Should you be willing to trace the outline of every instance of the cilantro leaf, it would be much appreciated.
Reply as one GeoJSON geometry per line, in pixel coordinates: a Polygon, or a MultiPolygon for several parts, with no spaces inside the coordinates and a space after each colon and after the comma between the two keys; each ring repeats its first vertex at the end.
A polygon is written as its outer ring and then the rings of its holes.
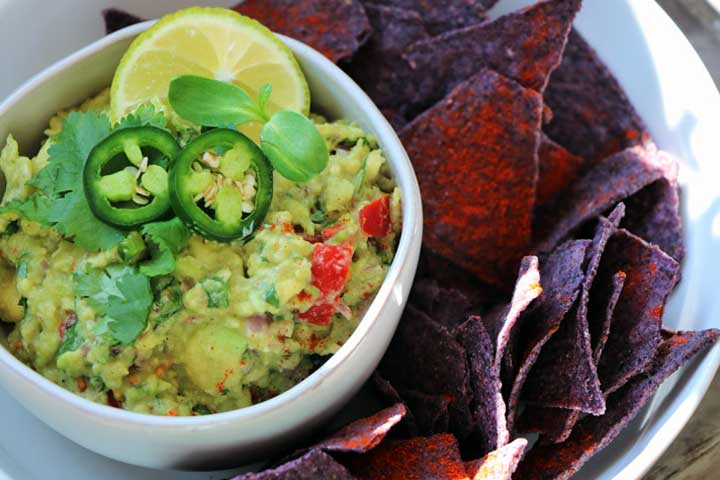
{"type": "Polygon", "coordinates": [[[151,277],[156,276],[170,274],[175,270],[175,258],[185,247],[191,235],[191,233],[181,220],[177,218],[166,221],[155,222],[147,224],[142,227],[142,232],[152,246],[152,258],[144,262],[140,265],[140,272],[151,277]]]}
{"type": "Polygon", "coordinates": [[[86,299],[99,316],[103,317],[113,338],[124,345],[131,344],[146,327],[149,313],[153,300],[149,278],[132,268],[125,266],[111,266],[104,270],[91,269],[74,275],[74,285],[76,294],[86,299]]]}
{"type": "Polygon", "coordinates": [[[47,195],[51,196],[82,189],[82,173],[85,162],[90,152],[96,144],[108,136],[111,130],[109,121],[106,116],[91,110],[85,112],[71,112],[63,121],[62,130],[56,135],[51,138],[51,145],[48,151],[49,155],[48,164],[33,178],[28,183],[47,195]]]}
{"type": "Polygon", "coordinates": [[[76,350],[81,347],[83,343],[83,339],[77,330],[78,323],[76,322],[69,327],[65,332],[62,342],[57,353],[57,356],[60,356],[67,352],[71,352],[76,350]]]}
{"type": "Polygon", "coordinates": [[[110,248],[120,242],[125,236],[124,232],[100,220],[92,213],[82,190],[70,193],[53,203],[52,214],[56,229],[65,236],[72,237],[77,245],[89,251],[96,251],[110,248]]]}
{"type": "Polygon", "coordinates": [[[124,238],[124,232],[101,221],[91,211],[84,194],[82,174],[86,160],[93,147],[110,134],[110,122],[106,116],[91,110],[85,112],[72,112],[64,119],[62,131],[51,138],[48,164],[33,177],[28,183],[39,190],[26,199],[13,201],[0,209],[0,213],[14,212],[30,220],[49,225],[65,236],[73,238],[76,244],[89,251],[95,251],[112,247],[124,238]]]}
{"type": "Polygon", "coordinates": [[[156,109],[154,105],[150,104],[143,104],[132,113],[123,118],[114,126],[113,131],[127,128],[145,126],[151,126],[167,130],[167,119],[163,112],[156,109]]]}

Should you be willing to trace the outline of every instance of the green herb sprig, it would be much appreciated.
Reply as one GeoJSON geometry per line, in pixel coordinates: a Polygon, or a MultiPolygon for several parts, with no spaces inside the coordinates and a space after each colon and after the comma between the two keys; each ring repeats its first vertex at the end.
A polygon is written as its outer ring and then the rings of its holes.
{"type": "Polygon", "coordinates": [[[227,82],[191,75],[182,75],[170,81],[168,97],[170,104],[177,114],[183,118],[199,125],[209,127],[233,127],[250,122],[256,122],[263,125],[260,136],[260,146],[275,170],[288,179],[297,182],[306,182],[323,171],[327,165],[329,157],[327,146],[315,125],[305,116],[297,112],[289,110],[281,110],[270,115],[267,110],[272,89],[268,83],[260,88],[256,101],[243,88],[227,82]]]}

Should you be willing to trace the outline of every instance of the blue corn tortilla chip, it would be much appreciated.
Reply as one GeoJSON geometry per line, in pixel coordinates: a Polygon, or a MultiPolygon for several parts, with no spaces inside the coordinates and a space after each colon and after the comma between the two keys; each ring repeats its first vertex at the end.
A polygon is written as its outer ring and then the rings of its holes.
{"type": "Polygon", "coordinates": [[[363,45],[370,35],[371,27],[362,4],[357,0],[305,0],[301,2],[294,0],[245,0],[232,8],[239,13],[254,18],[271,30],[299,40],[314,48],[336,63],[349,58],[363,45]]]}
{"type": "Polygon", "coordinates": [[[406,408],[406,414],[401,422],[393,431],[402,437],[428,436],[449,431],[449,407],[452,397],[440,395],[429,395],[410,389],[397,389],[386,380],[376,371],[373,375],[371,381],[377,392],[387,404],[402,403],[406,408]]]}
{"type": "Polygon", "coordinates": [[[633,233],[647,241],[658,246],[676,260],[682,262],[684,255],[684,247],[682,233],[682,220],[680,214],[680,205],[679,188],[677,180],[678,167],[677,162],[673,162],[665,171],[663,177],[626,200],[627,214],[622,226],[633,233]]]}
{"type": "Polygon", "coordinates": [[[610,333],[598,364],[598,371],[603,391],[606,396],[621,387],[632,377],[644,369],[651,360],[660,339],[661,320],[666,300],[678,280],[679,270],[678,263],[658,248],[620,228],[609,240],[601,262],[599,278],[621,271],[626,273],[625,283],[614,311],[610,333]]]}
{"type": "Polygon", "coordinates": [[[419,437],[403,440],[386,440],[377,448],[364,455],[349,456],[345,462],[351,472],[359,479],[408,480],[415,480],[448,479],[463,480],[467,478],[467,473],[459,451],[459,446],[456,438],[449,434],[441,434],[431,437],[419,437]]]}
{"type": "Polygon", "coordinates": [[[485,12],[499,0],[445,0],[441,2],[430,0],[362,0],[367,10],[370,5],[377,4],[412,11],[422,18],[423,23],[432,36],[451,30],[478,23],[486,18],[485,12]]]}
{"type": "MultiPolygon", "coordinates": [[[[452,400],[449,407],[449,429],[460,438],[466,437],[474,428],[469,406],[471,396],[467,370],[466,353],[462,346],[447,329],[410,304],[406,309],[394,337],[379,367],[379,373],[402,395],[402,389],[412,390],[429,395],[444,396],[452,400]]],[[[419,413],[413,412],[417,422],[419,413]]]]}
{"type": "Polygon", "coordinates": [[[529,245],[531,217],[535,199],[538,135],[542,111],[542,101],[538,94],[492,71],[482,70],[457,88],[445,99],[404,127],[400,136],[417,173],[424,201],[424,241],[427,248],[476,275],[482,281],[500,289],[512,287],[512,275],[529,245]]]}
{"type": "Polygon", "coordinates": [[[473,437],[472,442],[477,444],[480,452],[488,453],[502,446],[509,436],[504,417],[505,408],[500,390],[500,381],[497,370],[494,365],[495,344],[488,334],[480,317],[472,316],[459,327],[456,333],[457,338],[466,350],[468,359],[470,384],[473,394],[471,409],[477,431],[473,437]]]}
{"type": "Polygon", "coordinates": [[[131,25],[144,21],[144,19],[140,17],[123,10],[115,8],[108,8],[101,11],[105,27],[106,34],[109,34],[131,25]]]}
{"type": "Polygon", "coordinates": [[[527,445],[527,440],[520,438],[486,455],[481,459],[465,463],[465,468],[470,480],[511,480],[527,445]]]}
{"type": "Polygon", "coordinates": [[[593,358],[596,365],[598,364],[610,333],[614,311],[625,283],[627,276],[625,272],[619,270],[612,278],[609,286],[596,285],[590,297],[589,310],[589,321],[591,328],[590,332],[593,343],[593,358]]]}
{"type": "Polygon", "coordinates": [[[415,282],[410,293],[409,302],[425,312],[437,322],[449,329],[451,331],[463,323],[468,317],[472,309],[472,305],[470,301],[464,293],[458,289],[454,288],[441,288],[436,280],[425,278],[415,282]]]}
{"type": "Polygon", "coordinates": [[[353,78],[383,111],[393,127],[400,128],[406,123],[404,98],[410,97],[415,93],[408,79],[414,74],[402,59],[402,54],[411,43],[428,38],[429,34],[419,13],[413,10],[368,2],[364,2],[366,12],[373,31],[366,44],[350,62],[344,66],[345,71],[353,78]]]}
{"type": "Polygon", "coordinates": [[[553,113],[553,120],[543,129],[550,137],[573,153],[582,157],[591,165],[624,149],[645,143],[648,139],[647,128],[631,104],[621,86],[596,53],[587,43],[580,34],[573,30],[570,35],[562,62],[552,75],[544,96],[545,101],[553,113]]]}
{"type": "Polygon", "coordinates": [[[366,418],[363,418],[351,423],[340,430],[311,447],[310,450],[321,450],[326,452],[359,453],[364,453],[376,447],[385,437],[390,430],[401,421],[407,411],[403,404],[399,403],[380,411],[366,418]]]}
{"type": "Polygon", "coordinates": [[[231,480],[316,480],[321,478],[328,480],[357,480],[343,465],[339,463],[326,453],[320,450],[312,450],[301,457],[286,463],[276,468],[258,473],[250,473],[237,476],[231,480]]]}
{"type": "Polygon", "coordinates": [[[539,176],[537,188],[537,208],[542,208],[542,206],[550,203],[577,178],[584,164],[583,159],[569,152],[564,148],[543,134],[538,154],[539,160],[539,176]]]}
{"type": "MultiPolygon", "coordinates": [[[[533,384],[536,377],[559,384],[570,383],[588,391],[587,396],[604,405],[604,399],[601,391],[596,368],[598,361],[598,351],[604,343],[604,339],[597,336],[607,335],[608,324],[619,294],[614,289],[607,293],[604,285],[595,280],[607,242],[617,229],[623,217],[625,209],[623,204],[619,204],[610,214],[608,218],[600,217],[592,243],[586,255],[587,263],[579,300],[575,311],[575,315],[566,320],[574,322],[575,336],[567,337],[568,329],[561,329],[548,343],[541,354],[538,363],[546,362],[544,370],[538,372],[538,366],[532,370],[533,378],[529,383],[533,384]],[[578,366],[585,366],[585,371],[578,372],[578,366]],[[563,372],[552,378],[555,371],[563,372]],[[564,374],[571,369],[572,375],[564,374]],[[582,358],[574,358],[579,354],[582,358]]],[[[542,440],[557,443],[567,438],[583,410],[576,406],[568,408],[560,408],[556,405],[544,407],[541,401],[540,405],[527,405],[518,423],[518,430],[525,432],[538,432],[543,434],[542,440]]],[[[559,395],[572,397],[568,392],[559,395]]],[[[596,414],[601,412],[589,412],[596,414]]]]}
{"type": "Polygon", "coordinates": [[[553,70],[559,65],[573,20],[581,4],[581,0],[550,0],[539,3],[521,11],[508,14],[496,20],[445,33],[427,40],[417,42],[410,46],[405,54],[405,59],[415,73],[410,79],[414,82],[415,96],[406,100],[413,105],[410,110],[420,111],[443,97],[459,84],[465,81],[483,68],[492,69],[526,87],[542,93],[553,70]]]}
{"type": "Polygon", "coordinates": [[[486,414],[491,416],[481,419],[476,417],[482,430],[477,433],[480,437],[479,446],[488,449],[493,449],[506,444],[509,438],[509,431],[506,418],[507,410],[502,393],[503,386],[501,376],[502,363],[508,347],[515,334],[516,325],[520,316],[542,293],[537,257],[525,257],[522,261],[513,295],[510,303],[490,311],[482,319],[487,333],[494,348],[492,363],[488,378],[473,378],[488,371],[485,364],[486,358],[476,352],[469,352],[471,364],[471,381],[475,386],[476,415],[486,414]]]}
{"type": "Polygon", "coordinates": [[[537,250],[542,252],[551,250],[560,242],[568,237],[580,226],[601,214],[616,204],[663,177],[667,171],[675,168],[676,160],[653,146],[647,148],[635,147],[623,151],[601,161],[585,173],[549,205],[537,211],[534,218],[534,234],[537,250]]]}
{"type": "Polygon", "coordinates": [[[511,430],[519,399],[528,375],[543,347],[559,328],[563,319],[571,309],[579,293],[584,276],[583,267],[587,250],[590,242],[586,240],[566,242],[545,258],[540,267],[540,283],[542,287],[542,293],[533,306],[521,319],[510,342],[512,346],[503,360],[502,376],[505,388],[504,392],[508,404],[507,419],[511,430]]]}
{"type": "Polygon", "coordinates": [[[695,332],[677,332],[665,334],[646,370],[636,376],[607,399],[607,410],[604,416],[587,416],[577,424],[571,435],[564,443],[556,445],[537,445],[531,449],[521,462],[517,471],[517,477],[526,480],[564,480],[569,478],[579,470],[591,457],[611,443],[651,398],[662,383],[696,354],[710,347],[718,338],[720,331],[714,329],[695,332]]]}

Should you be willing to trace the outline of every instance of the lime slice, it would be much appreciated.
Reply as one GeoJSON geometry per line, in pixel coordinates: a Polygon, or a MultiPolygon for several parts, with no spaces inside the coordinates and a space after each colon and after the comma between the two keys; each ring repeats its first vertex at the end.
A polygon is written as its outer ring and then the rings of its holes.
{"type": "MultiPolygon", "coordinates": [[[[167,106],[167,94],[170,81],[179,75],[192,74],[231,82],[243,88],[254,98],[262,84],[272,84],[272,90],[267,110],[271,113],[283,109],[294,110],[307,115],[310,107],[310,97],[308,85],[301,69],[289,48],[268,29],[256,21],[225,8],[193,7],[165,16],[135,40],[124,55],[115,73],[111,90],[111,117],[116,121],[144,103],[159,102],[167,106]]],[[[260,125],[249,123],[239,129],[254,139],[259,139],[260,125]]]]}

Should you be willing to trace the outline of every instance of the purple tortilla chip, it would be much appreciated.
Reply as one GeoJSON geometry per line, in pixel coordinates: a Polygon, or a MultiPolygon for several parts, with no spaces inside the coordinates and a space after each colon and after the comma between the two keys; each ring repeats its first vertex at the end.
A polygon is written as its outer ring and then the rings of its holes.
{"type": "Polygon", "coordinates": [[[678,263],[658,248],[622,229],[613,235],[607,245],[600,267],[600,277],[612,275],[619,271],[625,272],[626,276],[625,283],[615,308],[610,333],[598,365],[598,370],[603,391],[606,396],[621,387],[632,377],[644,369],[651,360],[660,339],[661,320],[665,303],[678,279],[679,269],[678,263]]]}
{"type": "Polygon", "coordinates": [[[588,322],[588,306],[591,291],[607,242],[614,233],[624,214],[624,205],[620,203],[610,215],[611,220],[600,217],[596,233],[586,256],[587,263],[579,301],[573,312],[561,325],[559,330],[544,346],[528,378],[522,397],[529,403],[545,407],[577,410],[596,415],[602,414],[606,408],[592,351],[590,328],[588,322]]]}
{"type": "MultiPolygon", "coordinates": [[[[523,413],[524,422],[522,431],[543,433],[541,440],[545,442],[560,443],[568,438],[577,422],[583,415],[580,411],[535,407],[526,409],[523,413]],[[528,427],[527,421],[534,423],[528,427]]],[[[596,305],[596,298],[603,297],[597,293],[598,285],[594,286],[590,299],[589,312],[590,323],[602,324],[602,330],[599,334],[599,339],[593,350],[593,363],[597,364],[609,332],[612,315],[626,278],[625,272],[618,272],[613,278],[613,284],[609,293],[609,298],[604,298],[599,302],[606,301],[601,305],[596,305]],[[602,315],[601,319],[594,317],[602,315]]],[[[596,337],[591,330],[591,337],[594,341],[596,337]]]]}
{"type": "Polygon", "coordinates": [[[105,27],[106,34],[109,34],[124,28],[144,21],[144,19],[135,15],[120,9],[114,8],[108,8],[101,11],[105,27]]]}
{"type": "Polygon", "coordinates": [[[542,287],[542,294],[532,309],[523,317],[512,341],[514,347],[506,357],[504,364],[503,378],[506,384],[505,393],[508,399],[508,423],[512,426],[518,401],[523,390],[528,374],[538,358],[544,346],[559,329],[563,319],[570,310],[578,296],[584,276],[583,268],[590,240],[578,240],[564,243],[546,258],[540,268],[540,280],[542,287]]]}
{"type": "Polygon", "coordinates": [[[538,206],[549,204],[566,188],[575,180],[584,164],[583,159],[567,151],[566,149],[559,145],[543,134],[538,154],[539,162],[539,177],[537,189],[537,202],[538,206]]]}
{"type": "Polygon", "coordinates": [[[415,94],[408,79],[414,74],[402,57],[402,53],[412,43],[429,37],[422,18],[416,11],[365,2],[365,9],[373,32],[365,45],[345,68],[346,72],[352,77],[384,112],[393,126],[398,128],[406,124],[404,99],[415,94]]]}
{"type": "Polygon", "coordinates": [[[589,306],[589,318],[591,338],[593,342],[593,358],[596,365],[598,364],[610,333],[614,311],[625,283],[627,275],[623,272],[619,270],[612,278],[609,287],[598,285],[595,286],[591,294],[589,306]]]}
{"type": "Polygon", "coordinates": [[[517,467],[527,445],[527,439],[519,438],[501,448],[487,454],[481,459],[465,463],[465,468],[469,476],[470,480],[511,480],[513,474],[517,467]]]}
{"type": "Polygon", "coordinates": [[[231,9],[257,20],[271,30],[299,40],[306,43],[320,52],[334,62],[349,58],[364,44],[371,32],[371,27],[362,4],[357,0],[305,0],[301,2],[294,0],[245,0],[231,9]]]}
{"type": "Polygon", "coordinates": [[[416,170],[424,201],[424,241],[427,248],[474,274],[484,282],[501,289],[511,287],[513,279],[511,275],[517,268],[530,240],[531,217],[535,200],[536,158],[542,103],[538,94],[492,71],[481,70],[442,101],[407,125],[399,134],[416,170]]]}
{"type": "Polygon", "coordinates": [[[389,382],[380,375],[378,371],[375,371],[370,381],[373,386],[386,405],[394,405],[398,403],[404,404],[406,408],[406,414],[393,432],[401,432],[402,436],[413,437],[419,435],[419,430],[412,409],[410,409],[398,392],[389,382]]]}
{"type": "Polygon", "coordinates": [[[337,462],[329,455],[320,450],[312,450],[301,457],[284,464],[276,468],[258,473],[253,473],[243,474],[233,478],[232,480],[316,480],[320,478],[328,480],[357,480],[344,466],[337,462]]]}
{"type": "Polygon", "coordinates": [[[433,36],[449,30],[460,28],[480,22],[486,18],[485,11],[492,7],[499,0],[446,0],[442,1],[426,0],[362,0],[367,9],[370,5],[377,4],[413,11],[421,17],[428,30],[433,36]]]}
{"type": "Polygon", "coordinates": [[[472,273],[435,253],[423,245],[421,252],[416,275],[416,283],[420,281],[433,281],[447,289],[453,289],[462,293],[472,305],[492,305],[501,301],[506,297],[495,288],[489,286],[472,273]]]}
{"type": "Polygon", "coordinates": [[[509,431],[506,418],[507,411],[502,392],[501,372],[503,359],[507,349],[515,335],[516,324],[521,314],[527,309],[529,305],[541,295],[543,291],[540,282],[540,275],[537,257],[525,257],[522,261],[513,295],[510,304],[498,308],[490,312],[483,318],[483,322],[489,335],[495,346],[492,374],[492,378],[496,385],[493,391],[496,398],[486,399],[487,404],[492,406],[492,402],[496,403],[497,417],[486,421],[497,421],[498,447],[503,445],[509,440],[509,431]]]}
{"type": "Polygon", "coordinates": [[[415,421],[417,426],[417,435],[423,436],[432,435],[438,433],[447,432],[450,428],[450,406],[452,402],[452,397],[445,395],[430,395],[410,389],[401,389],[399,393],[409,409],[413,412],[415,421]]]}
{"type": "Polygon", "coordinates": [[[399,392],[403,389],[415,390],[428,395],[444,396],[451,399],[450,410],[450,430],[461,438],[467,436],[474,428],[469,406],[471,396],[467,371],[466,352],[447,329],[410,304],[406,309],[388,350],[379,367],[380,374],[399,392]]]}
{"type": "Polygon", "coordinates": [[[317,449],[327,452],[364,453],[376,447],[393,427],[400,422],[406,413],[404,404],[398,403],[388,408],[384,409],[369,417],[358,420],[346,426],[334,434],[311,447],[310,450],[317,449]]]}
{"type": "Polygon", "coordinates": [[[643,144],[648,138],[645,125],[631,104],[620,85],[591,47],[586,42],[579,33],[573,30],[569,37],[562,63],[553,73],[544,96],[546,102],[553,111],[553,120],[544,128],[549,136],[573,153],[586,159],[590,165],[629,147],[643,144]]]}
{"type": "MultiPolygon", "coordinates": [[[[574,319],[578,328],[582,330],[578,343],[584,344],[579,350],[583,360],[570,359],[570,354],[563,354],[563,343],[574,342],[574,338],[566,338],[560,345],[556,344],[566,330],[562,329],[553,337],[540,355],[540,361],[547,360],[548,352],[555,356],[554,361],[560,363],[555,367],[560,371],[565,371],[565,364],[583,364],[590,377],[579,376],[565,380],[590,387],[590,393],[595,399],[602,398],[596,368],[598,357],[607,336],[611,316],[624,281],[624,274],[622,274],[619,289],[611,287],[610,291],[599,281],[595,280],[607,242],[616,230],[622,219],[625,211],[623,204],[619,204],[611,213],[608,219],[600,216],[592,244],[587,254],[587,266],[579,301],[574,319]]],[[[542,440],[557,443],[567,438],[581,414],[580,409],[573,409],[546,407],[539,405],[528,405],[518,422],[518,431],[543,433],[542,440]]],[[[553,381],[559,383],[563,382],[561,375],[553,381]]],[[[537,372],[535,367],[532,372],[537,372]]],[[[552,368],[552,364],[547,367],[552,368]]]]}
{"type": "Polygon", "coordinates": [[[569,478],[596,453],[608,445],[627,425],[639,412],[666,379],[696,354],[712,345],[720,334],[719,330],[705,330],[697,332],[678,332],[662,341],[654,355],[646,371],[639,374],[619,390],[612,394],[607,401],[608,408],[605,415],[598,417],[588,416],[578,423],[567,441],[558,445],[537,445],[531,449],[521,462],[516,477],[525,480],[564,480],[569,478]]]}
{"type": "Polygon", "coordinates": [[[662,177],[669,168],[673,168],[674,160],[668,155],[657,150],[653,145],[648,148],[636,147],[625,150],[601,161],[583,175],[565,191],[550,205],[537,211],[535,217],[535,235],[538,251],[548,251],[572,233],[585,222],[599,215],[614,205],[662,177]]]}
{"type": "Polygon", "coordinates": [[[677,181],[678,164],[675,160],[666,171],[664,177],[650,185],[626,200],[627,210],[627,215],[623,223],[623,227],[647,241],[658,246],[676,260],[681,263],[684,256],[684,248],[682,234],[682,220],[680,216],[680,208],[679,187],[677,181]]]}
{"type": "Polygon", "coordinates": [[[415,85],[416,97],[407,99],[415,105],[414,110],[419,111],[435,102],[483,68],[492,69],[505,76],[515,80],[525,87],[542,93],[548,81],[551,72],[559,65],[573,20],[581,4],[581,0],[550,0],[539,3],[521,11],[508,14],[493,21],[445,33],[431,39],[418,42],[409,47],[405,54],[405,59],[416,73],[412,78],[415,85]]]}
{"type": "Polygon", "coordinates": [[[452,331],[466,320],[471,311],[472,306],[468,298],[460,290],[453,288],[441,288],[436,280],[432,279],[419,279],[413,286],[408,301],[429,315],[434,320],[452,331]]]}
{"type": "Polygon", "coordinates": [[[494,363],[494,342],[488,334],[480,317],[472,316],[458,328],[456,336],[466,350],[468,359],[470,384],[473,394],[471,409],[477,430],[471,442],[479,444],[479,450],[483,453],[491,452],[504,445],[509,437],[504,416],[505,409],[500,389],[500,379],[494,363]]]}

